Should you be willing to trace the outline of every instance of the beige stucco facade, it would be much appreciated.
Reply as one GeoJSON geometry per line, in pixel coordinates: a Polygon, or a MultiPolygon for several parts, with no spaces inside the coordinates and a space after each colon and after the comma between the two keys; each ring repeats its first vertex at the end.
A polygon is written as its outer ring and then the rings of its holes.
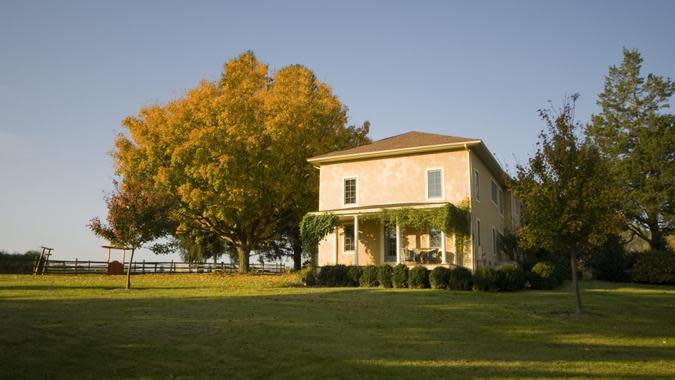
{"type": "MultiPolygon", "coordinates": [[[[385,256],[385,227],[383,221],[366,217],[367,213],[387,208],[406,207],[436,207],[448,203],[458,204],[470,200],[471,210],[471,235],[459,239],[452,234],[445,234],[445,253],[442,265],[461,265],[473,270],[482,265],[495,265],[505,258],[497,252],[496,238],[514,229],[520,221],[514,211],[517,202],[505,188],[502,178],[503,173],[494,160],[489,166],[484,161],[486,149],[479,155],[470,147],[464,144],[441,151],[421,151],[322,163],[317,166],[320,172],[319,212],[333,212],[340,216],[341,224],[334,233],[328,234],[320,244],[318,262],[319,266],[336,264],[355,265],[377,265],[385,263],[395,264],[404,254],[399,257],[385,256]],[[441,171],[441,195],[429,199],[428,170],[441,171]],[[358,249],[345,249],[345,226],[358,224],[358,249]],[[351,204],[345,204],[345,180],[356,179],[356,201],[351,204]],[[496,203],[492,199],[492,182],[496,183],[498,198],[496,203]],[[456,238],[461,244],[461,249],[457,249],[456,238]],[[480,243],[478,231],[480,225],[480,243]]],[[[436,248],[431,243],[430,231],[418,231],[399,229],[398,248],[403,252],[436,248]]]]}

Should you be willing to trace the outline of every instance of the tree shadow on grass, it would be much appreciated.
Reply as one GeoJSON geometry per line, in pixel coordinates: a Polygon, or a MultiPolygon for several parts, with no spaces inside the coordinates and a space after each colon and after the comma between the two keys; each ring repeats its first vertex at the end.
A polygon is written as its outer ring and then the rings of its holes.
{"type": "Polygon", "coordinates": [[[200,297],[179,294],[185,287],[177,287],[175,295],[145,298],[17,299],[0,301],[0,318],[3,322],[3,332],[0,336],[0,363],[7,378],[149,377],[248,378],[388,378],[564,377],[629,378],[640,379],[675,376],[675,349],[671,310],[672,298],[652,296],[643,310],[624,310],[622,304],[640,303],[639,294],[622,293],[608,302],[600,295],[586,297],[588,309],[601,311],[601,316],[592,315],[576,321],[557,314],[563,294],[526,292],[507,294],[466,293],[443,291],[412,291],[353,289],[308,289],[302,292],[246,296],[211,295],[200,297]],[[542,313],[533,316],[530,310],[520,305],[533,305],[542,313]],[[658,339],[667,339],[661,347],[658,339]]]}

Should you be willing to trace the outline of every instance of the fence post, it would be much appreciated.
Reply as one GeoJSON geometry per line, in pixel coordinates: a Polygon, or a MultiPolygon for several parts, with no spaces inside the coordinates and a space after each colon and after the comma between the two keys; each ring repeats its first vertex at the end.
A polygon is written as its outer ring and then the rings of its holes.
{"type": "Polygon", "coordinates": [[[174,262],[172,259],[170,265],[170,271],[169,271],[172,275],[174,272],[174,262]]]}
{"type": "Polygon", "coordinates": [[[145,274],[145,258],[142,263],[142,274],[145,274]]]}
{"type": "Polygon", "coordinates": [[[78,264],[78,260],[76,257],[75,262],[75,271],[74,269],[75,274],[77,274],[78,264]]]}
{"type": "Polygon", "coordinates": [[[157,269],[158,263],[155,262],[154,267],[154,273],[157,273],[157,269]]]}
{"type": "Polygon", "coordinates": [[[87,266],[89,272],[91,269],[91,260],[89,260],[88,263],[88,268],[87,266]]]}

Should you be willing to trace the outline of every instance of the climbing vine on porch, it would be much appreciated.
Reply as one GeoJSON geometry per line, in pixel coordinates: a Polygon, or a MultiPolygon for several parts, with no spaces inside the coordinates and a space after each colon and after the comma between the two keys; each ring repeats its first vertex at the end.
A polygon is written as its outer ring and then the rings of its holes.
{"type": "Polygon", "coordinates": [[[313,266],[318,252],[318,245],[320,241],[338,225],[338,217],[331,213],[323,213],[319,214],[306,214],[301,221],[299,226],[302,243],[304,251],[310,254],[313,266]]]}
{"type": "Polygon", "coordinates": [[[434,229],[448,233],[454,233],[458,235],[467,235],[469,232],[469,207],[468,202],[462,202],[459,207],[449,203],[442,207],[426,208],[409,208],[387,209],[377,214],[367,217],[375,217],[389,223],[393,224],[398,223],[401,228],[410,228],[420,230],[434,229]]]}

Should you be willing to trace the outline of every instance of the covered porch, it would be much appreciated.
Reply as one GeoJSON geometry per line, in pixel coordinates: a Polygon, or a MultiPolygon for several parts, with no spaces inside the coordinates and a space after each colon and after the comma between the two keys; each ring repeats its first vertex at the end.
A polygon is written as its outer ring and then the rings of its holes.
{"type": "Polygon", "coordinates": [[[381,207],[333,211],[338,221],[337,225],[322,241],[319,248],[319,265],[375,265],[388,264],[392,265],[403,264],[410,266],[421,265],[431,268],[438,266],[465,265],[464,245],[466,239],[455,231],[447,232],[448,228],[440,228],[438,224],[447,225],[444,221],[441,223],[433,217],[443,212],[449,203],[438,203],[385,208],[381,207]],[[429,214],[429,221],[419,220],[413,223],[410,218],[417,212],[407,210],[429,211],[425,213],[417,213],[421,215],[429,214]]]}

